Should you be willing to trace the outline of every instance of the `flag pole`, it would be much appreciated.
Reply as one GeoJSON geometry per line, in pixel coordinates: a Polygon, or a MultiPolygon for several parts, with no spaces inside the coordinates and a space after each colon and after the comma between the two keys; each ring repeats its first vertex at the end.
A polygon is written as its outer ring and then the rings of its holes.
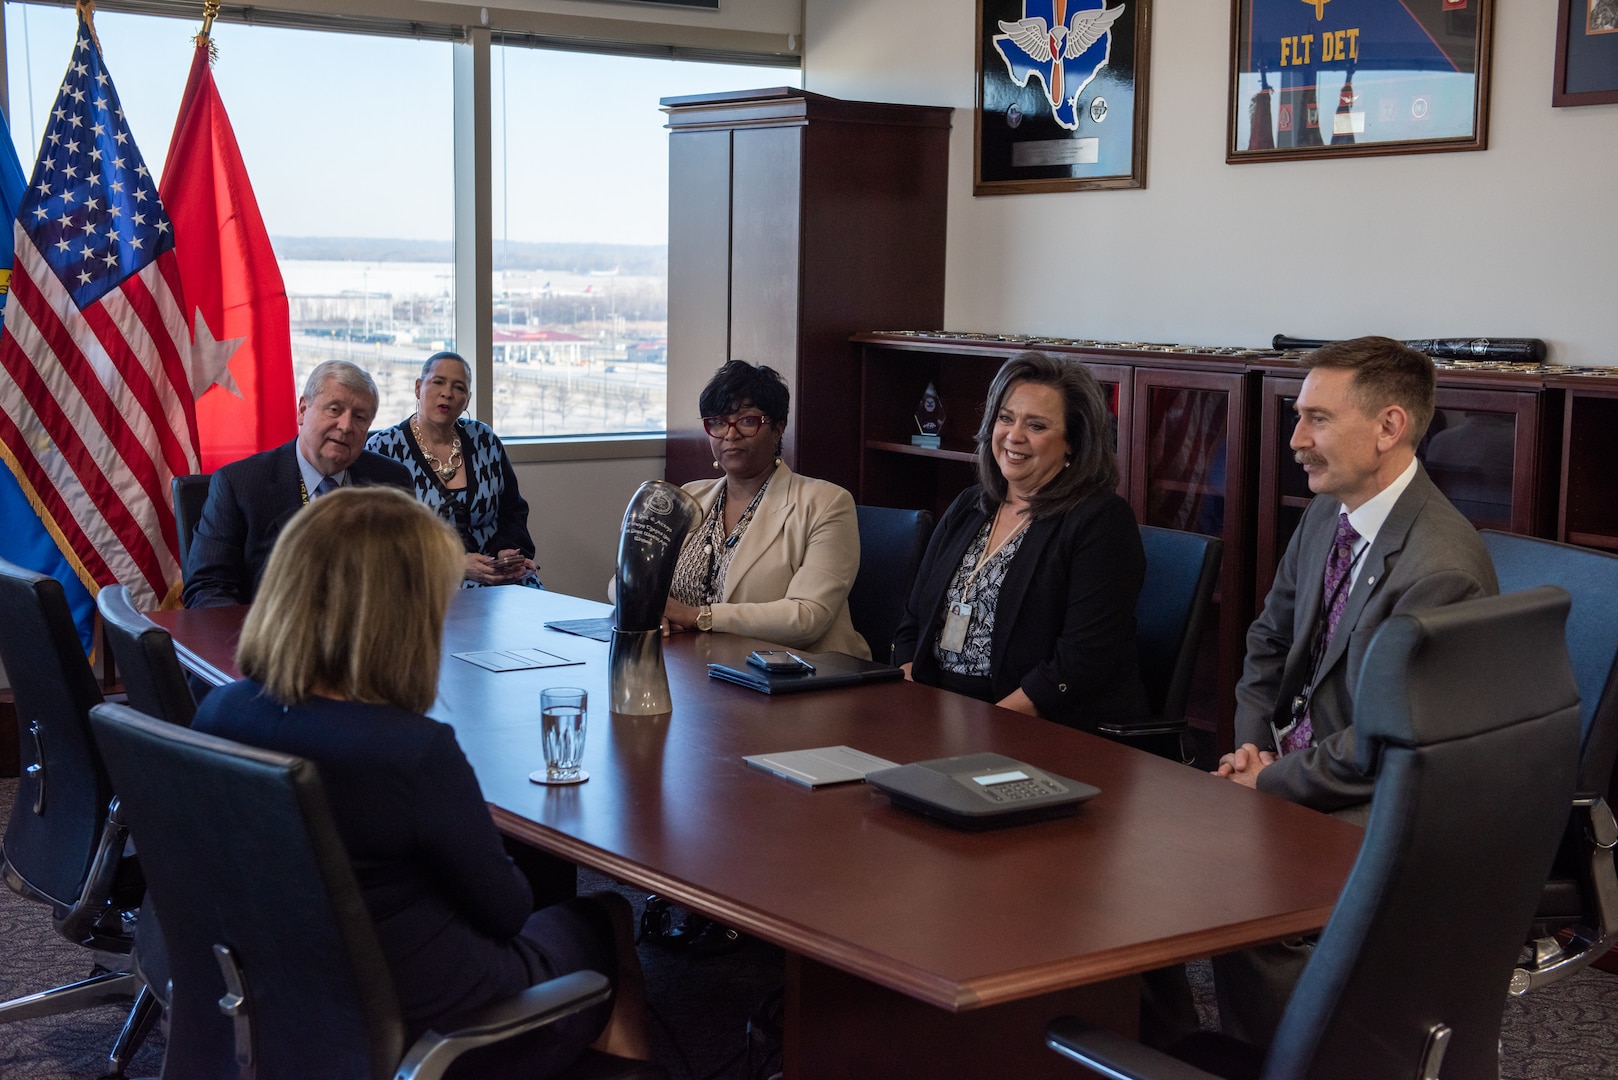
{"type": "Polygon", "coordinates": [[[193,39],[194,43],[199,46],[206,44],[208,50],[210,65],[217,60],[218,53],[216,45],[211,38],[211,28],[220,11],[220,5],[218,0],[205,0],[203,11],[203,21],[200,29],[193,39]]]}
{"type": "Polygon", "coordinates": [[[102,50],[97,32],[93,22],[93,16],[95,9],[94,0],[75,0],[75,11],[85,24],[98,51],[102,50]]]}

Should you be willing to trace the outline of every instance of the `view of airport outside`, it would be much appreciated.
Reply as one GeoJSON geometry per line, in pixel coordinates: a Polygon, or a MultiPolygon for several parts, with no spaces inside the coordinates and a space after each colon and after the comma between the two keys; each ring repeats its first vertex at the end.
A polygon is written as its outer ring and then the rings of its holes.
{"type": "MultiPolygon", "coordinates": [[[[494,206],[493,425],[504,438],[664,431],[666,423],[667,273],[667,135],[660,97],[799,83],[799,71],[503,47],[496,36],[492,65],[494,206]]],[[[275,248],[289,298],[295,374],[300,382],[323,359],[346,358],[372,371],[382,395],[376,428],[408,418],[420,365],[435,351],[454,348],[452,53],[447,43],[221,24],[212,31],[219,55],[213,69],[275,248]]],[[[102,50],[137,144],[152,171],[160,173],[191,56],[195,22],[101,11],[94,18],[102,50]]],[[[72,9],[9,2],[5,7],[11,133],[25,174],[31,174],[44,121],[72,51],[75,19],[72,9]]]]}

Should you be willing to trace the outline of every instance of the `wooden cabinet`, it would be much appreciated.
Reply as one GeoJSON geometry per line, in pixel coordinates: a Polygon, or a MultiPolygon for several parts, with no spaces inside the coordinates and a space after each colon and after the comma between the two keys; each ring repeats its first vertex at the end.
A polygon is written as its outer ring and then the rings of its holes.
{"type": "Polygon", "coordinates": [[[796,470],[854,488],[858,481],[860,430],[851,390],[859,384],[859,361],[849,335],[872,326],[938,325],[943,313],[949,109],[842,101],[793,88],[774,89],[663,99],[670,135],[669,330],[667,478],[677,483],[712,475],[710,447],[700,425],[697,398],[716,368],[732,358],[768,364],[783,373],[794,398],[782,454],[796,470]]]}
{"type": "Polygon", "coordinates": [[[1562,392],[1564,401],[1562,451],[1560,458],[1560,497],[1556,509],[1556,537],[1564,542],[1618,551],[1618,376],[1593,372],[1548,378],[1546,384],[1562,392]]]}
{"type": "MultiPolygon", "coordinates": [[[[928,509],[940,516],[959,492],[976,481],[976,441],[989,384],[1004,360],[1018,350],[1004,347],[976,347],[965,341],[895,342],[885,335],[861,335],[855,339],[864,349],[860,383],[860,463],[856,486],[851,487],[860,503],[928,509]],[[912,446],[917,407],[929,384],[935,387],[946,411],[940,448],[912,446]]],[[[1119,494],[1129,497],[1129,454],[1133,370],[1127,366],[1086,362],[1108,396],[1116,446],[1121,446],[1119,494]]]]}
{"type": "MultiPolygon", "coordinates": [[[[1561,427],[1556,391],[1547,391],[1540,376],[1526,374],[1470,372],[1463,369],[1440,368],[1433,420],[1418,449],[1418,456],[1439,490],[1477,527],[1542,536],[1551,535],[1557,435],[1561,427]]],[[[1254,586],[1255,610],[1264,603],[1275,569],[1312,496],[1304,470],[1295,461],[1289,443],[1297,421],[1293,409],[1304,373],[1293,364],[1289,370],[1265,372],[1259,390],[1259,439],[1254,586]]]]}
{"type": "Polygon", "coordinates": [[[1242,637],[1250,620],[1248,560],[1242,557],[1249,533],[1247,374],[1242,362],[1204,357],[1202,363],[1127,349],[1105,349],[1039,339],[978,339],[940,335],[872,335],[856,336],[863,348],[861,395],[862,454],[857,499],[861,503],[922,508],[939,513],[976,478],[975,441],[989,384],[1002,363],[1021,349],[1032,348],[1077,359],[1093,373],[1108,394],[1122,479],[1119,488],[1141,522],[1221,536],[1227,551],[1239,553],[1223,564],[1213,628],[1205,637],[1193,699],[1193,722],[1215,733],[1220,746],[1230,742],[1242,637]],[[946,419],[939,449],[910,446],[916,406],[930,383],[945,403],[946,419]]]}
{"type": "MultiPolygon", "coordinates": [[[[1124,493],[1142,523],[1220,536],[1225,545],[1215,616],[1204,638],[1190,708],[1192,723],[1213,733],[1217,750],[1228,750],[1247,628],[1269,589],[1276,566],[1312,495],[1288,445],[1295,422],[1292,408],[1304,375],[1295,355],[1265,350],[1213,349],[917,332],[856,335],[861,351],[858,501],[941,511],[975,478],[975,437],[988,384],[1004,359],[1026,347],[1074,357],[1091,369],[1111,394],[1124,493]],[[947,417],[940,449],[911,447],[916,404],[931,382],[945,401],[947,417]]],[[[1475,365],[1442,364],[1436,416],[1418,452],[1437,485],[1475,525],[1618,549],[1618,377],[1484,370],[1475,365]]]]}
{"type": "Polygon", "coordinates": [[[1135,370],[1131,503],[1140,523],[1221,537],[1224,553],[1210,624],[1214,633],[1204,635],[1188,711],[1192,722],[1216,733],[1216,745],[1223,751],[1233,745],[1234,691],[1240,672],[1246,630],[1252,618],[1248,583],[1247,449],[1248,445],[1247,374],[1238,366],[1224,370],[1217,362],[1189,370],[1179,366],[1135,370]]]}

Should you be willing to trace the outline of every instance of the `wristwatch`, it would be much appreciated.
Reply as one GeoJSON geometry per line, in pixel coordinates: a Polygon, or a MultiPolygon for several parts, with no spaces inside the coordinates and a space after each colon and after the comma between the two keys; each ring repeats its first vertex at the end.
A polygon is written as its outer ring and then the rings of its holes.
{"type": "Polygon", "coordinates": [[[696,622],[696,628],[700,631],[708,632],[712,630],[713,622],[713,617],[712,610],[710,605],[705,604],[700,606],[698,616],[696,622]]]}

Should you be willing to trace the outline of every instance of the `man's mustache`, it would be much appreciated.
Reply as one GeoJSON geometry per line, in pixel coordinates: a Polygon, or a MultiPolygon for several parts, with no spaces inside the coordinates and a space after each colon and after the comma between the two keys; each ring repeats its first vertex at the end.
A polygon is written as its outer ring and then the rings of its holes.
{"type": "Polygon", "coordinates": [[[1295,451],[1294,456],[1295,462],[1301,465],[1311,465],[1324,466],[1328,463],[1323,456],[1303,451],[1295,451]]]}

